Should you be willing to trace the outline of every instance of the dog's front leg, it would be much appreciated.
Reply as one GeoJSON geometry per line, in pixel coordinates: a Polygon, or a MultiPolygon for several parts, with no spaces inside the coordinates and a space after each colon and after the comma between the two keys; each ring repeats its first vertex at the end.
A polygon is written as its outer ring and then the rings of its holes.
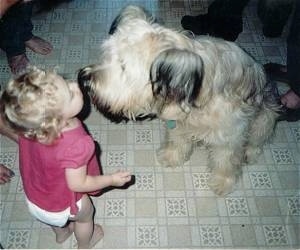
{"type": "Polygon", "coordinates": [[[209,147],[209,166],[211,169],[211,177],[208,184],[213,191],[218,195],[224,195],[230,193],[237,179],[241,172],[241,166],[244,154],[243,147],[231,147],[228,145],[214,145],[209,147]]]}
{"type": "Polygon", "coordinates": [[[192,152],[192,147],[193,143],[191,137],[192,136],[187,135],[182,128],[181,128],[176,127],[176,128],[167,130],[165,141],[163,145],[157,152],[157,159],[160,164],[164,166],[170,167],[174,167],[181,166],[189,159],[192,152]]]}

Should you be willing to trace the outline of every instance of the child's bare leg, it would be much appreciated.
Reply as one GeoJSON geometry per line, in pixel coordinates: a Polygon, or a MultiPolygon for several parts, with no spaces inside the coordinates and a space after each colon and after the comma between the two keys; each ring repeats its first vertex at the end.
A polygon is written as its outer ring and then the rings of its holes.
{"type": "Polygon", "coordinates": [[[62,243],[68,239],[72,234],[74,231],[74,222],[70,222],[67,226],[60,228],[62,227],[58,227],[52,226],[51,227],[55,233],[56,237],[56,242],[58,243],[62,243]]]}
{"type": "Polygon", "coordinates": [[[104,234],[103,230],[101,226],[97,224],[94,224],[94,228],[92,237],[89,244],[89,248],[91,248],[95,246],[104,236],[104,234]]]}
{"type": "Polygon", "coordinates": [[[75,235],[78,245],[78,249],[86,248],[90,248],[94,246],[97,242],[103,238],[103,233],[102,228],[98,225],[94,225],[94,208],[92,203],[90,199],[87,195],[84,195],[82,199],[82,207],[78,214],[74,217],[75,224],[74,231],[75,235]]]}

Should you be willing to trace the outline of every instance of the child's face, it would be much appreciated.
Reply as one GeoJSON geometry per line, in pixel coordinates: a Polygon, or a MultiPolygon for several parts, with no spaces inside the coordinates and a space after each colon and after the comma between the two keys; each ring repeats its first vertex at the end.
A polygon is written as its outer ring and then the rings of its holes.
{"type": "Polygon", "coordinates": [[[57,84],[59,91],[63,92],[62,99],[63,97],[62,103],[63,107],[62,108],[62,114],[63,116],[66,120],[75,117],[81,110],[83,106],[83,95],[77,83],[75,82],[67,82],[66,80],[59,76],[57,76],[55,81],[57,84]]]}

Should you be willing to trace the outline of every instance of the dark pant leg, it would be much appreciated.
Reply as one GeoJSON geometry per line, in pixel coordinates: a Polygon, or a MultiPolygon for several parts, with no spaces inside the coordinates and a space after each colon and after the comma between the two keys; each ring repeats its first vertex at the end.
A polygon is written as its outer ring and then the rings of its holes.
{"type": "Polygon", "coordinates": [[[242,14],[245,7],[248,4],[249,0],[216,0],[209,6],[208,11],[208,13],[211,18],[217,18],[236,17],[242,17],[242,14]]]}
{"type": "Polygon", "coordinates": [[[8,58],[14,56],[19,55],[25,53],[25,41],[29,40],[32,36],[32,32],[33,26],[31,21],[32,9],[34,3],[30,2],[25,4],[23,3],[17,4],[14,6],[12,6],[2,18],[0,22],[0,32],[1,36],[0,41],[0,48],[6,52],[8,58]]]}
{"type": "MultiPolygon", "coordinates": [[[[263,34],[268,37],[277,37],[281,35],[284,28],[288,20],[293,8],[293,0],[279,0],[275,1],[271,0],[259,0],[257,7],[257,12],[260,19],[263,25],[263,34]]],[[[297,3],[300,0],[296,0],[297,3]]]]}
{"type": "Polygon", "coordinates": [[[287,68],[290,85],[293,91],[299,96],[300,96],[300,1],[296,1],[295,11],[291,21],[291,24],[288,38],[287,39],[287,68]]]}
{"type": "Polygon", "coordinates": [[[242,15],[243,11],[247,4],[248,4],[249,0],[216,0],[208,7],[208,17],[210,25],[210,34],[214,36],[221,37],[227,40],[231,41],[235,41],[240,33],[243,31],[243,20],[242,15]]]}
{"type": "Polygon", "coordinates": [[[23,13],[24,27],[22,37],[24,41],[27,41],[31,39],[33,35],[32,33],[33,27],[32,21],[31,20],[33,9],[33,2],[29,2],[25,4],[24,5],[22,9],[23,13]]]}

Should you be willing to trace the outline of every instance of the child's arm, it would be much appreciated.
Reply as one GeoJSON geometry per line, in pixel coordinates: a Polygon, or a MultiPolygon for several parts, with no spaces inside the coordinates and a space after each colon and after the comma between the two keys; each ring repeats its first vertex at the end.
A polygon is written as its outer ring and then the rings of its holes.
{"type": "Polygon", "coordinates": [[[66,168],[66,178],[68,186],[72,191],[77,192],[90,192],[105,188],[111,186],[122,186],[126,183],[131,180],[131,176],[129,172],[125,171],[119,171],[113,174],[109,175],[105,175],[91,176],[86,174],[87,170],[87,166],[83,166],[76,169],[70,168],[66,168]]]}

